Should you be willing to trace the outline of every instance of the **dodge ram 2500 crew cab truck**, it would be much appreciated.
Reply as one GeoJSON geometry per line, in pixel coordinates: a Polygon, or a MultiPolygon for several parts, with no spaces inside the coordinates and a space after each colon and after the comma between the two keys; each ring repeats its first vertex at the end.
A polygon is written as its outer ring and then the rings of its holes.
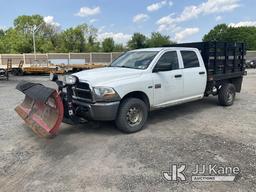
{"type": "Polygon", "coordinates": [[[69,123],[81,123],[86,120],[107,121],[115,121],[117,128],[125,132],[130,133],[138,131],[142,129],[147,120],[149,111],[197,100],[209,95],[218,95],[220,105],[229,106],[233,104],[235,98],[236,92],[240,92],[243,76],[245,74],[244,65],[244,59],[245,51],[244,44],[240,43],[228,43],[207,42],[203,43],[196,43],[172,45],[169,47],[140,49],[126,52],[118,58],[108,67],[83,71],[65,76],[62,81],[58,80],[57,76],[53,75],[52,80],[56,81],[59,87],[58,93],[60,93],[64,108],[64,122],[69,123]]]}

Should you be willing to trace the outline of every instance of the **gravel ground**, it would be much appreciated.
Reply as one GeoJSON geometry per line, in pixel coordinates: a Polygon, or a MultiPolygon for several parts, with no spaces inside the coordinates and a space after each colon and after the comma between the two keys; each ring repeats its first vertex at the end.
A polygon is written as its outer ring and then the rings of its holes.
{"type": "Polygon", "coordinates": [[[244,80],[242,93],[238,94],[234,105],[226,108],[218,106],[216,97],[210,97],[203,100],[173,107],[151,113],[147,125],[144,130],[135,134],[124,134],[117,131],[112,123],[90,123],[79,126],[71,126],[63,124],[58,136],[53,139],[46,139],[38,138],[23,122],[14,111],[15,106],[23,100],[24,96],[14,89],[17,82],[23,79],[36,82],[40,82],[52,86],[56,86],[44,76],[11,77],[9,82],[0,79],[0,122],[0,191],[85,191],[183,191],[187,192],[198,191],[256,191],[256,81],[256,70],[248,70],[248,75],[244,80]],[[191,171],[196,164],[211,164],[235,166],[239,166],[241,172],[237,175],[234,182],[175,182],[167,182],[162,177],[162,171],[168,171],[170,163],[186,163],[188,167],[187,174],[191,171]]]}

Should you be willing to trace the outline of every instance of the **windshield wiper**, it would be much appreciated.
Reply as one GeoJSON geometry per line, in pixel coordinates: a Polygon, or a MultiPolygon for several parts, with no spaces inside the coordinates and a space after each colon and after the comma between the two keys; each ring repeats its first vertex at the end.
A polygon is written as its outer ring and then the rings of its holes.
{"type": "Polygon", "coordinates": [[[126,66],[109,66],[112,67],[117,67],[122,68],[126,68],[137,69],[132,67],[126,66]]]}
{"type": "Polygon", "coordinates": [[[127,66],[120,66],[123,68],[128,68],[135,69],[135,68],[127,66]]]}

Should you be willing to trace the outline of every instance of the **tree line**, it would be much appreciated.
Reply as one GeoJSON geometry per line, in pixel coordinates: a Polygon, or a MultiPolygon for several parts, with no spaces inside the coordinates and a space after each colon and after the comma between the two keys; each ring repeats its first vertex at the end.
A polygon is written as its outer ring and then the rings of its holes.
{"type": "Polygon", "coordinates": [[[241,42],[245,43],[248,50],[256,50],[256,27],[252,26],[249,26],[233,27],[226,24],[218,24],[220,25],[215,26],[212,30],[203,37],[203,41],[213,41],[232,42],[241,42]]]}
{"type": "MultiPolygon", "coordinates": [[[[62,30],[60,30],[58,26],[49,24],[45,22],[42,16],[38,15],[26,16],[28,15],[23,15],[16,18],[13,23],[13,27],[4,30],[0,28],[0,53],[29,53],[33,52],[33,44],[32,31],[36,30],[36,51],[41,53],[56,52],[97,52],[104,51],[102,52],[125,51],[131,49],[145,48],[150,47],[158,47],[167,46],[176,43],[171,40],[169,36],[156,32],[151,33],[150,38],[140,33],[134,33],[126,45],[116,43],[113,38],[106,38],[101,42],[98,41],[97,36],[98,31],[95,27],[84,24],[62,30]]],[[[256,27],[234,27],[223,24],[219,24],[203,37],[203,41],[216,41],[239,42],[245,42],[248,49],[256,49],[256,27]]]]}
{"type": "Polygon", "coordinates": [[[13,21],[13,26],[5,30],[0,29],[0,53],[29,53],[33,52],[33,30],[35,31],[36,51],[41,53],[56,52],[97,52],[101,51],[105,52],[122,51],[129,49],[144,48],[142,47],[162,46],[167,45],[173,43],[173,42],[169,40],[169,36],[165,36],[159,33],[152,33],[151,37],[148,38],[144,35],[136,32],[126,46],[116,43],[113,38],[105,38],[101,43],[97,39],[97,30],[95,27],[83,24],[63,30],[61,30],[55,25],[47,24],[44,20],[42,16],[38,15],[27,16],[27,15],[18,16],[18,17],[13,21]]]}

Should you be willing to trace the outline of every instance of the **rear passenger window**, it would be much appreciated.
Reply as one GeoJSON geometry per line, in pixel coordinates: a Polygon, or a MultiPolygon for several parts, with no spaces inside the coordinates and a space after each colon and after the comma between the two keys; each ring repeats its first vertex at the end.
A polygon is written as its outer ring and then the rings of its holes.
{"type": "Polygon", "coordinates": [[[200,65],[199,66],[199,61],[197,56],[195,52],[193,51],[181,51],[182,59],[183,57],[184,68],[188,68],[199,67],[200,65]]]}

